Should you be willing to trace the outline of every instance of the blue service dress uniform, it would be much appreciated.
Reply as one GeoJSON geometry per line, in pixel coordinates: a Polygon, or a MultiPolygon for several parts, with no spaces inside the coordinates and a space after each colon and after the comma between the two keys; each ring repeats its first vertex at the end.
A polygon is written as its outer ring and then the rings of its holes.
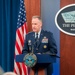
{"type": "MultiPolygon", "coordinates": [[[[22,53],[28,53],[32,52],[33,49],[33,53],[42,53],[40,54],[46,53],[50,53],[57,54],[57,48],[56,43],[53,37],[53,34],[52,33],[47,31],[41,30],[40,36],[38,40],[39,41],[35,41],[35,32],[29,32],[26,36],[25,42],[24,43],[24,47],[22,53]],[[37,45],[38,46],[35,46],[36,42],[38,42],[37,45]]],[[[53,64],[50,64],[47,68],[47,75],[51,75],[53,72],[53,64]]]]}

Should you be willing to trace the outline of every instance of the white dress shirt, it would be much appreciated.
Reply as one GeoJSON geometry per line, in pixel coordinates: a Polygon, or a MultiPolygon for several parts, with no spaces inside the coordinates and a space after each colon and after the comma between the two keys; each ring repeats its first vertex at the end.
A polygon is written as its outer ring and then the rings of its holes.
{"type": "MultiPolygon", "coordinates": [[[[40,38],[41,28],[39,32],[38,31],[38,38],[40,38]]],[[[37,34],[37,33],[35,33],[35,39],[37,34]]]]}

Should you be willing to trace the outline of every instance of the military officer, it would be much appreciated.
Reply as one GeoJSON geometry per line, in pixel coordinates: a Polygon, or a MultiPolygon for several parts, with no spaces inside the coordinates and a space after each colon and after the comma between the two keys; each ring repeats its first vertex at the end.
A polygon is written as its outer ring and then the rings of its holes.
{"type": "MultiPolygon", "coordinates": [[[[41,54],[46,53],[57,54],[57,47],[55,41],[53,37],[53,34],[52,33],[48,31],[44,31],[42,28],[43,23],[42,25],[42,19],[38,16],[33,16],[32,19],[31,24],[32,22],[32,29],[33,31],[28,33],[26,36],[26,37],[23,50],[22,53],[30,53],[31,52],[41,54]]],[[[47,68],[47,75],[52,75],[53,71],[53,66],[51,63],[47,68]]]]}

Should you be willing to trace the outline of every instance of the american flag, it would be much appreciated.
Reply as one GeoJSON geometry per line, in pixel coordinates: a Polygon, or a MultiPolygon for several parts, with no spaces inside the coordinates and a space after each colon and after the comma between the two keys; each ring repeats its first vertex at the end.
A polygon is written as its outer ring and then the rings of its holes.
{"type": "MultiPolygon", "coordinates": [[[[20,0],[20,8],[18,16],[17,28],[16,33],[16,37],[15,50],[15,55],[18,55],[22,53],[22,51],[24,44],[25,36],[27,32],[27,27],[26,20],[26,16],[25,5],[23,0],[20,0]]],[[[23,63],[19,63],[14,60],[14,72],[18,75],[28,75],[28,73],[27,66],[23,63]]]]}

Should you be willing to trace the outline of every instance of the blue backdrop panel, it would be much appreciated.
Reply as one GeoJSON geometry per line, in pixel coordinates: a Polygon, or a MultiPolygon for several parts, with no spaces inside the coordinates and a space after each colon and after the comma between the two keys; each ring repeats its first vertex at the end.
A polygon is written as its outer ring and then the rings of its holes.
{"type": "MultiPolygon", "coordinates": [[[[60,54],[60,49],[59,51],[60,47],[60,33],[58,29],[55,24],[55,16],[57,12],[60,8],[60,0],[41,0],[41,15],[43,22],[43,29],[46,30],[53,32],[55,40],[56,40],[56,42],[58,50],[58,55],[60,55],[59,52],[60,54]]],[[[53,65],[54,67],[53,66],[54,70],[54,71],[53,75],[60,75],[59,71],[60,69],[60,65],[59,67],[60,63],[60,59],[57,59],[57,62],[53,65]]]]}

